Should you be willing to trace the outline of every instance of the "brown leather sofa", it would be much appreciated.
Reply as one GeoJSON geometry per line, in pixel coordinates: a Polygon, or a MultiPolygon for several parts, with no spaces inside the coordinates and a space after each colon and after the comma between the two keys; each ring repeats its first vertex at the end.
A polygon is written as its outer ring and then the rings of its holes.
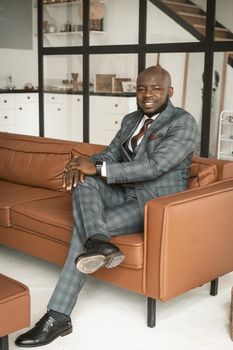
{"type": "MultiPolygon", "coordinates": [[[[233,270],[233,223],[232,219],[233,197],[233,162],[194,157],[190,170],[190,190],[152,200],[146,204],[144,234],[140,232],[116,237],[111,240],[127,255],[124,262],[116,268],[110,270],[103,268],[93,275],[95,277],[146,296],[148,301],[147,325],[152,328],[155,324],[155,312],[156,300],[166,301],[187,291],[211,281],[211,295],[216,294],[218,277],[233,270]]],[[[71,194],[62,190],[62,176],[65,165],[73,155],[90,155],[101,151],[104,146],[4,133],[0,133],[0,244],[19,250],[59,265],[64,263],[67,254],[72,228],[71,194]]]]}

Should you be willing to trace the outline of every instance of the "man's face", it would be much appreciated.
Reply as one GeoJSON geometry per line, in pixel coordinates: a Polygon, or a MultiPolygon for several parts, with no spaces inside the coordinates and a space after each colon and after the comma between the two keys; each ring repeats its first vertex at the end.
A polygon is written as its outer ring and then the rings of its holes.
{"type": "Polygon", "coordinates": [[[158,71],[154,70],[149,72],[142,72],[139,76],[137,82],[137,94],[136,92],[137,99],[137,103],[139,107],[144,113],[150,117],[154,115],[159,112],[160,108],[167,102],[168,98],[172,96],[173,92],[173,88],[170,85],[170,81],[169,77],[165,75],[158,71]]]}

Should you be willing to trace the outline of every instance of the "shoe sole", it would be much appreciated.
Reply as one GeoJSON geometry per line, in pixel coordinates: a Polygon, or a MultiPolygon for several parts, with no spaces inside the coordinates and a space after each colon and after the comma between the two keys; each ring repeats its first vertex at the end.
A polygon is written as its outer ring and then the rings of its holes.
{"type": "Polygon", "coordinates": [[[18,343],[15,342],[15,344],[19,347],[27,347],[27,348],[43,346],[48,344],[52,342],[57,338],[60,336],[63,337],[70,334],[71,332],[72,334],[73,328],[71,327],[67,329],[60,333],[56,335],[50,340],[46,342],[35,344],[27,344],[29,345],[25,344],[25,345],[18,343]]]}
{"type": "Polygon", "coordinates": [[[116,252],[118,253],[113,253],[106,256],[102,255],[95,255],[81,258],[76,264],[77,269],[81,272],[86,274],[90,274],[93,273],[103,266],[105,266],[108,268],[113,268],[117,266],[123,261],[125,257],[121,252],[116,252]]]}
{"type": "Polygon", "coordinates": [[[113,256],[110,256],[110,260],[109,263],[105,263],[105,266],[108,268],[113,268],[117,266],[122,263],[125,258],[124,254],[123,254],[120,252],[116,253],[111,255],[113,256]]]}

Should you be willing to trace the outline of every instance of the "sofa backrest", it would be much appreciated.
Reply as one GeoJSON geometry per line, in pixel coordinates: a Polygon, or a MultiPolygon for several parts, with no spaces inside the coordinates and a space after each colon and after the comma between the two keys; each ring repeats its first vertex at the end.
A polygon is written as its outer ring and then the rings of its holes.
{"type": "MultiPolygon", "coordinates": [[[[73,155],[77,155],[90,156],[103,150],[107,146],[84,143],[29,136],[6,133],[0,132],[0,179],[15,183],[61,191],[62,189],[62,179],[64,168],[73,155]]],[[[189,188],[201,187],[216,181],[228,178],[233,177],[233,162],[221,160],[206,158],[195,156],[192,161],[190,172],[189,188]]]]}
{"type": "Polygon", "coordinates": [[[71,158],[72,156],[72,150],[76,150],[76,154],[84,155],[88,156],[98,152],[105,147],[101,146],[82,143],[57,140],[53,139],[4,133],[0,133],[0,179],[15,183],[44,188],[56,190],[62,190],[62,179],[64,168],[71,158]]]}
{"type": "Polygon", "coordinates": [[[222,180],[229,178],[233,178],[233,162],[224,160],[220,160],[215,158],[207,158],[196,156],[192,157],[192,163],[190,167],[189,182],[189,188],[202,187],[217,181],[222,180]]]}

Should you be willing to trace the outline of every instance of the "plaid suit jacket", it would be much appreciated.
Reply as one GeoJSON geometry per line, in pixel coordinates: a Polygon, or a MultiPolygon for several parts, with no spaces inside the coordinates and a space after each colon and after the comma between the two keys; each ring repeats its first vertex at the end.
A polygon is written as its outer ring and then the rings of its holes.
{"type": "Polygon", "coordinates": [[[143,213],[145,203],[149,200],[153,198],[185,190],[188,184],[188,170],[192,156],[197,144],[197,139],[198,131],[197,124],[193,116],[181,108],[174,107],[170,100],[168,105],[164,111],[154,120],[144,136],[141,142],[136,148],[134,154],[131,154],[125,145],[131,137],[140,121],[143,115],[141,111],[137,111],[126,115],[122,121],[121,127],[108,147],[101,153],[91,158],[95,161],[100,160],[106,161],[107,176],[106,180],[108,184],[122,184],[126,187],[133,184],[135,188],[136,194],[140,207],[143,213]]]}

